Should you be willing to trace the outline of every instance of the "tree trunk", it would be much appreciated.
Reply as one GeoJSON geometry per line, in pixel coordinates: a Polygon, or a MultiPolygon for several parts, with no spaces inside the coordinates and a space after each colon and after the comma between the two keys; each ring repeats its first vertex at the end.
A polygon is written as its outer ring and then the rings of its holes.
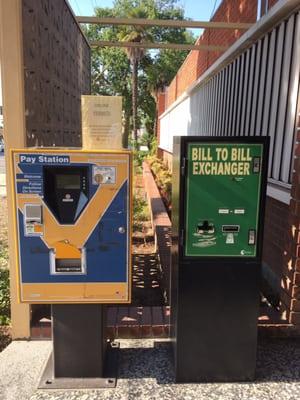
{"type": "Polygon", "coordinates": [[[129,114],[126,113],[125,118],[124,130],[122,140],[123,148],[127,149],[128,147],[128,141],[130,129],[130,119],[129,114]]]}
{"type": "Polygon", "coordinates": [[[132,105],[133,125],[134,141],[134,145],[137,149],[137,100],[138,80],[138,61],[135,59],[133,59],[132,64],[132,105]]]}

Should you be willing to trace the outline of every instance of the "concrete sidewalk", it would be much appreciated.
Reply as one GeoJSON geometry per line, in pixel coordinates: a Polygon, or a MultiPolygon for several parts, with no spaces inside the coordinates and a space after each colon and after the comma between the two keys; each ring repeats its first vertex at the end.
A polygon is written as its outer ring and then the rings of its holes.
{"type": "Polygon", "coordinates": [[[298,400],[300,391],[300,341],[286,340],[260,341],[258,348],[257,381],[253,383],[203,384],[174,384],[170,348],[170,343],[163,340],[157,341],[149,340],[120,340],[121,346],[119,364],[119,377],[116,389],[68,391],[37,391],[38,378],[51,346],[50,342],[45,341],[27,342],[13,342],[5,351],[0,354],[0,400],[44,400],[73,400],[77,399],[84,400],[104,399],[115,400],[134,400],[138,399],[165,400],[169,399],[192,400],[298,400]]]}
{"type": "Polygon", "coordinates": [[[0,400],[24,400],[29,399],[36,389],[40,373],[49,353],[51,349],[51,342],[41,341],[13,341],[6,349],[0,353],[0,400]]]}

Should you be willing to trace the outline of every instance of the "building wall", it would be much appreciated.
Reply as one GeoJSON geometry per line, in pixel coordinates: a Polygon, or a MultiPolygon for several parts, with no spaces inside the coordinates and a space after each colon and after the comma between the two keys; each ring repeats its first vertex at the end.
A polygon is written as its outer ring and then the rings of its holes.
{"type": "Polygon", "coordinates": [[[241,38],[228,63],[225,54],[219,65],[214,66],[198,80],[198,86],[191,88],[185,87],[186,93],[176,103],[171,105],[160,118],[161,132],[160,146],[163,158],[172,151],[172,135],[209,135],[236,136],[269,135],[271,139],[268,188],[264,242],[264,274],[275,295],[275,301],[280,307],[282,314],[290,323],[296,323],[300,332],[300,174],[300,119],[296,101],[299,97],[300,59],[300,12],[291,13],[293,3],[288,11],[283,1],[272,12],[278,10],[278,19],[274,18],[273,28],[269,23],[265,33],[254,26],[251,31],[249,40],[241,38]],[[287,14],[280,13],[282,7],[287,14]]]}
{"type": "Polygon", "coordinates": [[[165,111],[166,99],[166,93],[164,92],[158,92],[156,102],[156,108],[157,106],[156,113],[157,111],[156,120],[156,133],[158,144],[160,140],[160,125],[158,122],[158,116],[163,115],[161,114],[165,111]]]}
{"type": "MultiPolygon", "coordinates": [[[[207,70],[220,56],[224,52],[198,51],[195,50],[190,52],[177,74],[169,86],[167,92],[167,106],[170,106],[185,90],[185,89],[207,70]]],[[[218,21],[255,23],[257,15],[257,0],[244,0],[240,1],[228,0],[223,0],[211,19],[211,21],[218,22],[218,21]]],[[[203,33],[198,39],[196,44],[211,45],[217,45],[229,47],[244,33],[244,30],[220,29],[205,29],[203,33]]]]}
{"type": "Polygon", "coordinates": [[[67,3],[63,0],[22,0],[23,35],[23,50],[24,66],[26,121],[26,138],[27,146],[81,146],[81,94],[90,94],[90,48],[77,23],[67,3]]]}

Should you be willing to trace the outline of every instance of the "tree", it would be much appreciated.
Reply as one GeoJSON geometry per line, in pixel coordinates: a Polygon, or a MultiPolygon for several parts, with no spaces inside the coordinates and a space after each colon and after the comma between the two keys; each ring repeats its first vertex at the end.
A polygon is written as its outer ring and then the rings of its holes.
{"type": "MultiPolygon", "coordinates": [[[[127,147],[129,133],[133,128],[135,139],[137,130],[143,123],[149,133],[153,132],[156,119],[156,110],[155,103],[158,90],[170,83],[188,53],[187,51],[161,50],[128,49],[124,50],[119,48],[111,47],[107,48],[96,48],[92,50],[92,92],[96,94],[111,95],[120,95],[123,97],[124,123],[123,146],[127,147]]],[[[90,40],[127,41],[148,41],[186,43],[192,43],[195,39],[184,28],[145,27],[114,26],[110,27],[95,25],[85,27],[85,32],[90,40]]],[[[96,15],[100,17],[124,17],[139,18],[184,19],[184,10],[177,6],[177,0],[116,0],[112,8],[95,8],[96,15]]]]}
{"type": "MultiPolygon", "coordinates": [[[[145,49],[141,48],[128,47],[126,49],[126,53],[131,64],[132,68],[132,106],[133,126],[133,130],[135,145],[137,145],[137,107],[138,85],[138,65],[145,55],[145,49]]],[[[134,42],[138,43],[149,42],[153,41],[150,33],[142,26],[127,26],[122,30],[120,31],[119,36],[120,40],[127,42],[134,42]]],[[[148,14],[141,4],[140,6],[129,11],[127,17],[130,18],[147,18],[148,14]]]]}

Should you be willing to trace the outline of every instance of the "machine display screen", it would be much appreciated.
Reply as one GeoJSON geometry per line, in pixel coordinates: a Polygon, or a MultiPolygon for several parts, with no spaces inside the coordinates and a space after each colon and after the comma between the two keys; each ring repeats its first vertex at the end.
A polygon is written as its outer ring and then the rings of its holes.
{"type": "Polygon", "coordinates": [[[56,177],[56,185],[57,189],[80,189],[80,181],[81,183],[80,175],[70,174],[57,174],[56,177]]]}

